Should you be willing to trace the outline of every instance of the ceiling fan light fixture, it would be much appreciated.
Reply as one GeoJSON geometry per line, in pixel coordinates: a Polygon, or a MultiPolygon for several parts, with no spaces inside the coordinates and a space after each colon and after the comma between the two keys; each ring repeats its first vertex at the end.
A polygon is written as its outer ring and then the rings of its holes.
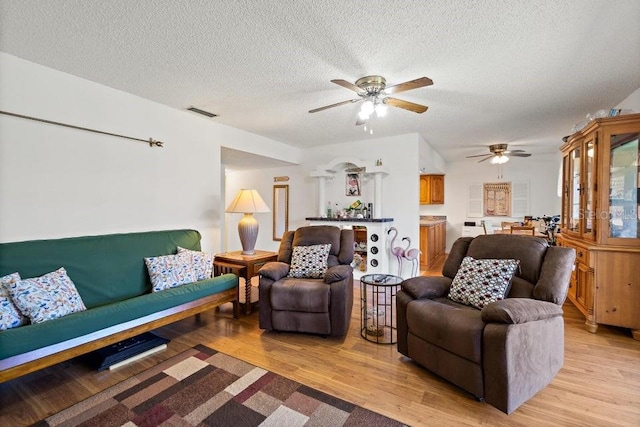
{"type": "Polygon", "coordinates": [[[388,108],[385,104],[381,103],[377,103],[379,104],[375,105],[375,112],[377,117],[384,117],[387,113],[388,108]]]}
{"type": "Polygon", "coordinates": [[[500,154],[498,154],[489,161],[493,164],[503,164],[509,161],[509,159],[506,155],[500,154]]]}
{"type": "Polygon", "coordinates": [[[369,119],[370,116],[371,115],[361,110],[358,114],[360,120],[365,121],[369,119]]]}
{"type": "Polygon", "coordinates": [[[360,113],[363,113],[367,115],[367,116],[372,115],[370,114],[374,112],[374,103],[369,99],[368,99],[362,104],[361,108],[360,113]]]}

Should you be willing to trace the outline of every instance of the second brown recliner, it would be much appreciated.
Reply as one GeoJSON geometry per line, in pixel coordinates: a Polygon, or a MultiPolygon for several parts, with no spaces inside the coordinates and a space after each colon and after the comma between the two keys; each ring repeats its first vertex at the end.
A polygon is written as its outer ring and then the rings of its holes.
{"type": "Polygon", "coordinates": [[[308,226],[284,233],[279,249],[277,261],[265,264],[260,270],[259,291],[259,324],[262,329],[269,330],[312,333],[327,336],[344,336],[348,330],[353,306],[353,270],[350,264],[353,260],[354,246],[353,230],[343,230],[333,226],[308,226]],[[292,258],[295,247],[304,247],[330,244],[326,270],[320,278],[306,277],[290,277],[292,258]]]}
{"type": "MultiPolygon", "coordinates": [[[[405,280],[397,297],[398,351],[430,370],[506,413],[510,413],[550,383],[562,366],[564,354],[564,326],[562,305],[565,300],[575,259],[575,250],[551,246],[543,239],[514,235],[482,235],[475,238],[460,238],[455,242],[445,263],[442,276],[418,277],[405,280]],[[480,305],[481,309],[454,301],[449,292],[455,281],[468,289],[474,288],[473,274],[480,278],[480,282],[493,283],[494,271],[489,272],[490,265],[502,265],[494,260],[517,261],[518,266],[506,298],[480,305]],[[470,263],[467,257],[474,260],[476,265],[470,263]]],[[[474,291],[473,297],[482,300],[492,291],[491,286],[481,292],[474,291]]]]}

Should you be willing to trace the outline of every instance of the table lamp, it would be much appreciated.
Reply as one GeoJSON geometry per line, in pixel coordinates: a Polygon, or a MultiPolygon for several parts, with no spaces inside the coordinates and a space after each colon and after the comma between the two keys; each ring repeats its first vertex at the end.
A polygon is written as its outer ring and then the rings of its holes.
{"type": "Polygon", "coordinates": [[[255,189],[240,189],[236,196],[226,209],[225,212],[230,213],[243,213],[244,215],[238,224],[238,231],[242,247],[242,255],[255,255],[254,249],[258,234],[259,229],[259,225],[256,219],[254,218],[253,213],[262,213],[271,211],[255,189]]]}

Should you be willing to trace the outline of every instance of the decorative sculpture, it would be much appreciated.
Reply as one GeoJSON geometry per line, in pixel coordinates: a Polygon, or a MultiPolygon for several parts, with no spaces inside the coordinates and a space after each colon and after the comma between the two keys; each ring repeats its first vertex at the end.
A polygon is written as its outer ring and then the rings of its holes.
{"type": "Polygon", "coordinates": [[[398,233],[397,229],[391,226],[387,233],[389,234],[393,231],[395,233],[393,237],[390,242],[390,246],[391,252],[396,258],[398,262],[398,276],[402,277],[402,267],[404,252],[404,248],[400,247],[394,247],[394,243],[398,233]]]}
{"type": "Polygon", "coordinates": [[[407,240],[408,244],[406,249],[404,249],[404,258],[412,262],[412,277],[416,277],[419,269],[419,257],[421,253],[420,249],[414,248],[409,248],[411,244],[411,239],[408,237],[403,237],[402,241],[407,240]]]}

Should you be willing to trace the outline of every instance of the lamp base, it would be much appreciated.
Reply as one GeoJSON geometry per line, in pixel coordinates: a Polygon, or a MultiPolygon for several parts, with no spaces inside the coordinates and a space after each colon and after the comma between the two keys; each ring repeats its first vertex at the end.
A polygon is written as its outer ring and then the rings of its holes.
{"type": "Polygon", "coordinates": [[[245,213],[243,217],[238,224],[238,231],[242,247],[242,255],[255,255],[255,251],[254,249],[259,229],[259,225],[252,213],[245,213]]]}

